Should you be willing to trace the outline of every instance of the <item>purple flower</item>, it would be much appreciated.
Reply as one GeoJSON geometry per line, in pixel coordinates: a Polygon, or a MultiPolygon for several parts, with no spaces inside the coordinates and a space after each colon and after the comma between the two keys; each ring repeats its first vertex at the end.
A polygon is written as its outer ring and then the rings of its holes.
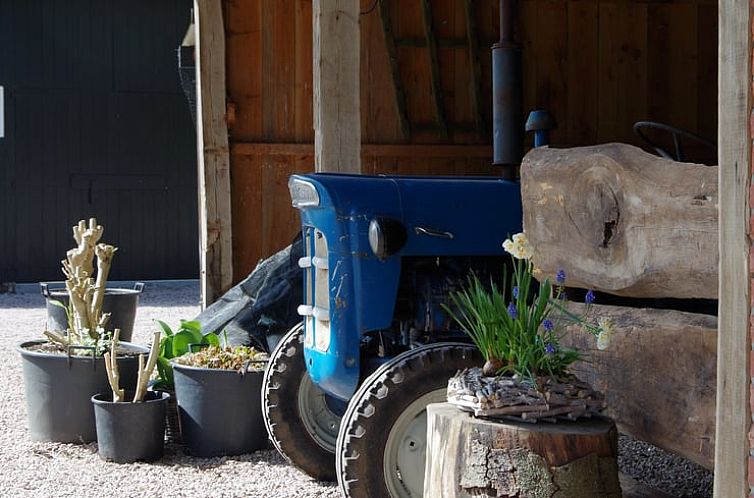
{"type": "Polygon", "coordinates": [[[545,353],[548,355],[552,355],[554,354],[556,350],[555,346],[551,343],[547,343],[545,346],[545,353]]]}
{"type": "Polygon", "coordinates": [[[545,331],[549,332],[553,331],[554,327],[554,326],[553,322],[549,319],[545,319],[542,323],[545,330],[545,331]]]}
{"type": "Polygon", "coordinates": [[[585,298],[585,303],[588,304],[592,304],[595,300],[595,296],[592,290],[589,290],[586,295],[585,298]]]}
{"type": "Polygon", "coordinates": [[[511,318],[515,320],[516,319],[518,314],[517,309],[513,302],[511,302],[508,307],[507,310],[511,318]]]}
{"type": "Polygon", "coordinates": [[[519,290],[518,286],[514,286],[513,289],[512,293],[514,298],[518,299],[519,295],[519,290]]]}
{"type": "Polygon", "coordinates": [[[565,271],[561,268],[557,273],[556,278],[556,282],[561,285],[565,283],[566,277],[565,271]]]}

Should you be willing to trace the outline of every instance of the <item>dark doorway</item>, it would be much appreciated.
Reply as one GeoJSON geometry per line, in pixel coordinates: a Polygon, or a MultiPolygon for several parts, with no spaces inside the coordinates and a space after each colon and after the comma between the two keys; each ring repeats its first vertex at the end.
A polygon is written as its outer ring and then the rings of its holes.
{"type": "Polygon", "coordinates": [[[119,247],[111,273],[111,279],[148,279],[193,278],[198,277],[197,194],[195,134],[189,110],[178,79],[176,52],[190,21],[191,0],[0,0],[0,86],[4,87],[4,136],[0,141],[0,282],[24,282],[62,279],[59,262],[74,243],[70,230],[77,220],[94,216],[106,228],[103,240],[119,247]]]}

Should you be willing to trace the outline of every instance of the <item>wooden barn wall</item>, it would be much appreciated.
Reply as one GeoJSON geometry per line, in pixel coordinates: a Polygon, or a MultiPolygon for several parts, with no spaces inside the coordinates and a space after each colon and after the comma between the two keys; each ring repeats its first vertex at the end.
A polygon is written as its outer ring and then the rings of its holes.
{"type": "MultiPolygon", "coordinates": [[[[521,0],[518,38],[523,46],[524,112],[541,107],[550,111],[559,125],[552,135],[553,146],[572,146],[617,141],[639,144],[631,131],[633,122],[646,119],[665,122],[714,139],[717,127],[717,5],[711,0],[646,1],[554,0],[521,0]]],[[[450,137],[442,139],[431,89],[431,71],[420,0],[388,0],[410,133],[408,138],[402,134],[379,4],[369,12],[373,0],[362,0],[361,37],[362,138],[364,144],[404,144],[400,147],[365,146],[362,169],[364,173],[435,174],[497,174],[490,165],[491,93],[490,46],[497,37],[498,0],[431,0],[433,30],[437,39],[442,99],[450,137]],[[472,4],[478,35],[482,130],[476,124],[473,69],[467,39],[467,7],[472,4]],[[478,144],[448,150],[404,145],[439,144],[478,144]]],[[[258,261],[288,244],[298,230],[298,219],[287,194],[287,178],[292,173],[313,171],[312,84],[312,0],[225,0],[229,131],[231,144],[234,273],[236,281],[248,274],[258,261]]]]}

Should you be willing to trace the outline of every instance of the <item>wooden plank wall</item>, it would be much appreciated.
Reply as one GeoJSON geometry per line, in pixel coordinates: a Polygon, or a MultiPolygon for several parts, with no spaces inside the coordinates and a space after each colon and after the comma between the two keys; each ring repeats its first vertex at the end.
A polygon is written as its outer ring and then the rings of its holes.
{"type": "MultiPolygon", "coordinates": [[[[524,111],[545,107],[553,114],[559,125],[552,135],[553,145],[570,146],[619,141],[638,144],[630,129],[635,120],[652,119],[685,128],[712,139],[717,135],[717,4],[711,0],[640,1],[564,0],[521,0],[518,37],[523,46],[524,111]]],[[[298,229],[298,219],[287,194],[287,178],[291,173],[313,171],[313,148],[296,144],[312,144],[312,0],[224,0],[227,48],[227,72],[232,189],[234,276],[237,281],[247,275],[261,257],[266,257],[287,245],[298,229]]],[[[408,140],[402,134],[379,6],[371,10],[372,0],[362,0],[361,85],[362,138],[363,144],[490,144],[489,134],[477,133],[473,101],[473,69],[466,45],[466,0],[431,0],[433,27],[437,39],[442,95],[450,138],[442,140],[432,95],[430,58],[426,47],[420,0],[386,0],[397,45],[397,56],[411,134],[408,140]]],[[[430,152],[425,149],[364,147],[361,170],[366,174],[496,174],[485,155],[491,156],[490,148],[430,152]]],[[[497,39],[498,0],[474,0],[481,66],[482,119],[491,130],[491,87],[490,46],[497,39]]]]}

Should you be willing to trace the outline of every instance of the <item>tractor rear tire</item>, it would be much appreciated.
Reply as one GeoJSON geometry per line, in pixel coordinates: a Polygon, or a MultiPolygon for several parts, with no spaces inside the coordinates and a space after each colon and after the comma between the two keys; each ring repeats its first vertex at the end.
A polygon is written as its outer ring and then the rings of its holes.
{"type": "Polygon", "coordinates": [[[483,361],[477,347],[461,343],[438,343],[424,346],[403,353],[382,366],[365,380],[351,400],[344,415],[336,447],[338,485],[346,498],[419,498],[423,497],[424,459],[426,452],[426,406],[430,403],[446,401],[447,380],[461,369],[480,365],[483,361]]]}
{"type": "Polygon", "coordinates": [[[289,331],[281,340],[271,355],[262,386],[263,417],[269,436],[275,447],[286,460],[316,480],[335,481],[335,465],[334,450],[340,423],[340,415],[332,411],[327,404],[327,396],[311,380],[306,370],[303,353],[304,341],[303,324],[299,324],[289,331]]]}

